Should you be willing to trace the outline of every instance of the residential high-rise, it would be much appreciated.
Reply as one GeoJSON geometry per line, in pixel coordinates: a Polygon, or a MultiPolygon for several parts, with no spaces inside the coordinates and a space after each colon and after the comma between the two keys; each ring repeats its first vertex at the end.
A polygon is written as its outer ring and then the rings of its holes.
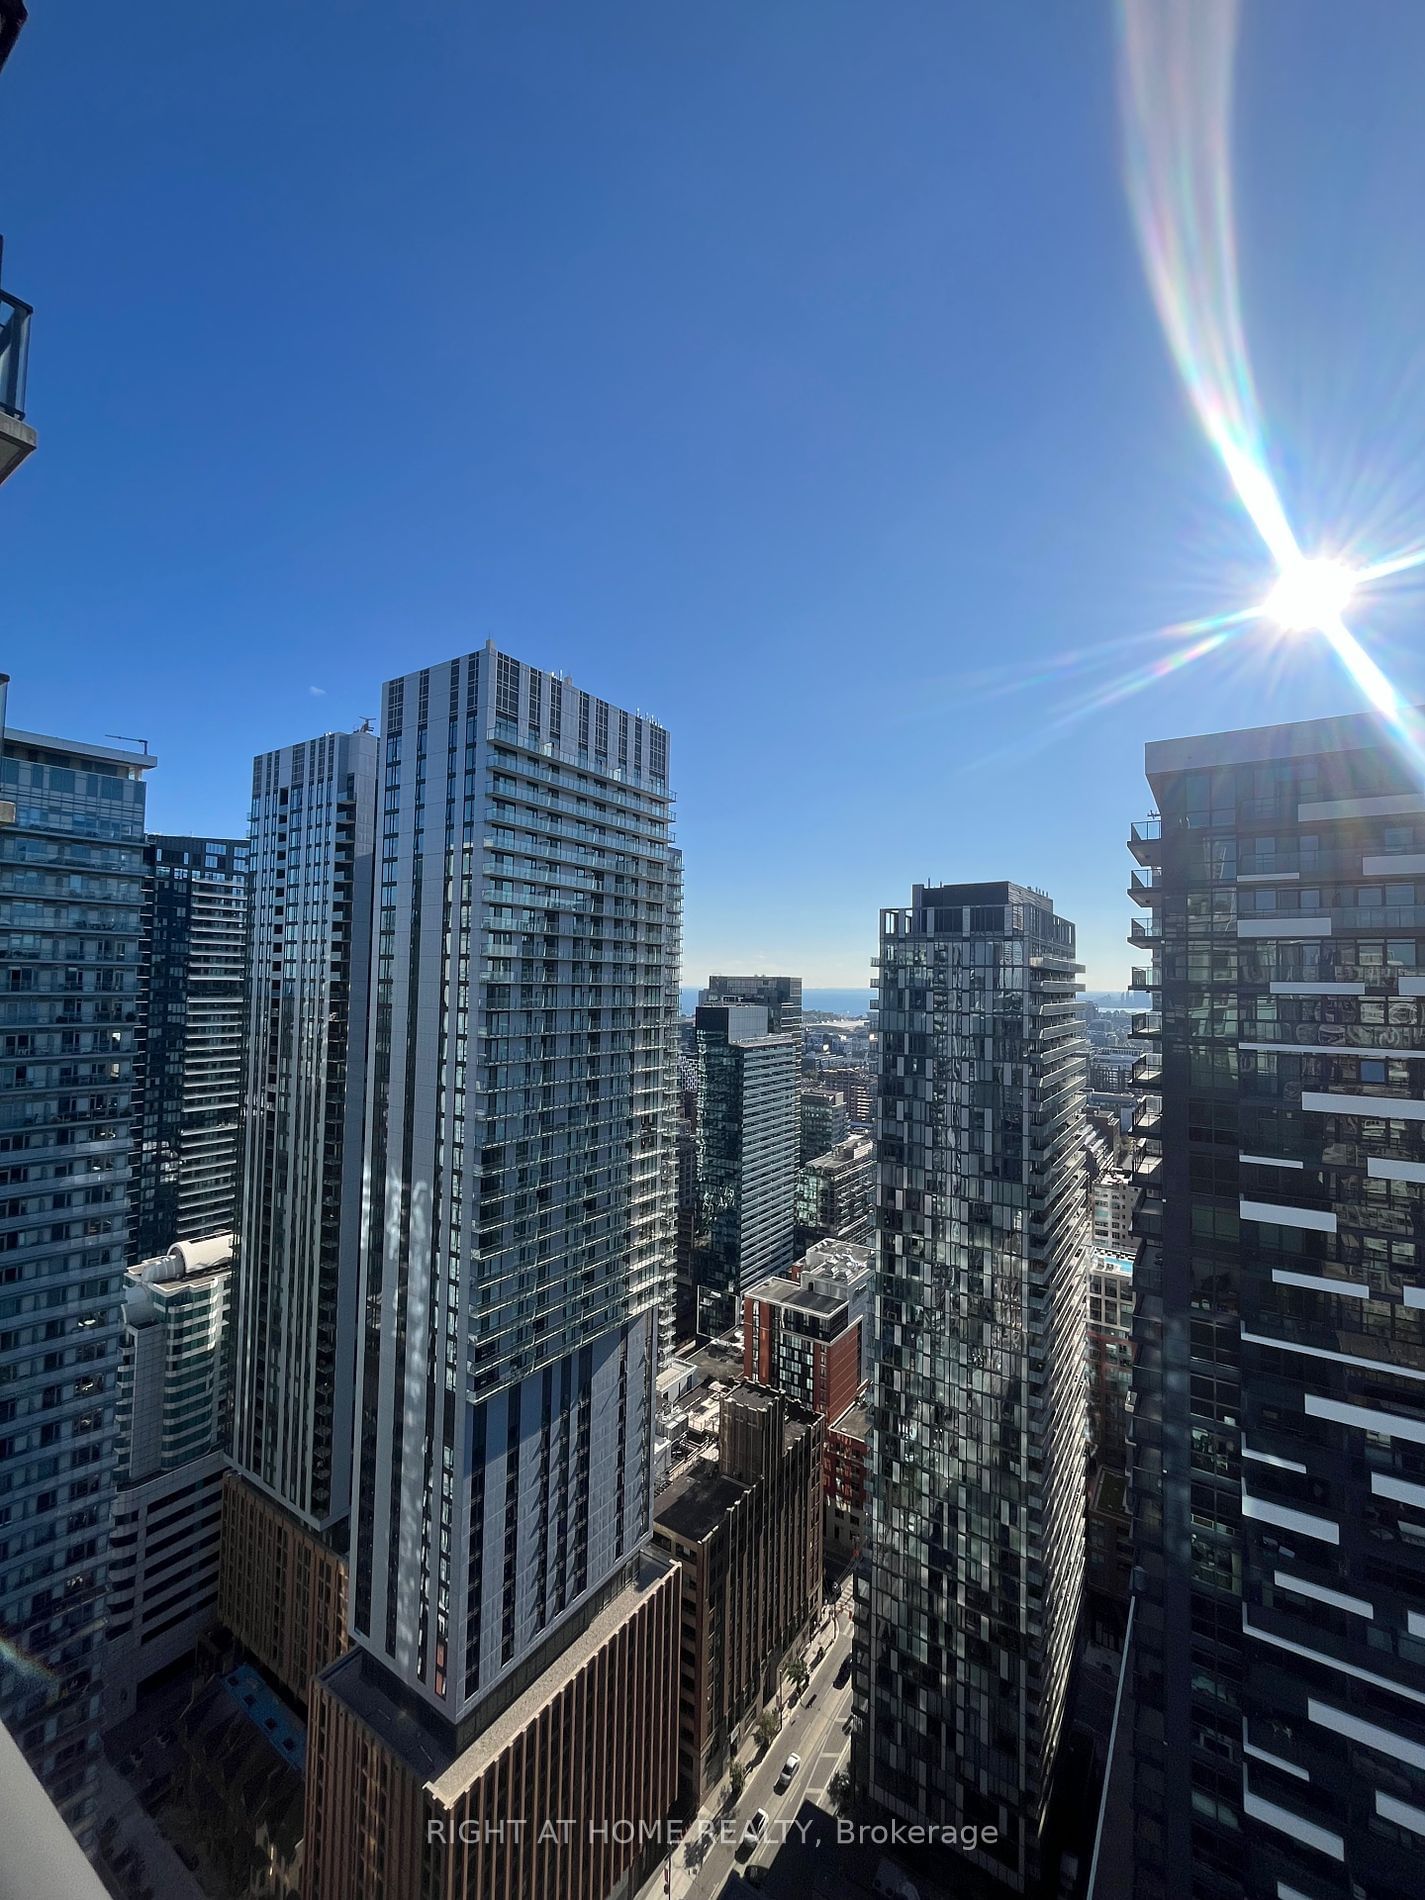
{"type": "Polygon", "coordinates": [[[868,1134],[849,1137],[830,1151],[815,1157],[798,1170],[796,1185],[796,1244],[801,1249],[823,1239],[854,1243],[864,1241],[870,1233],[875,1191],[875,1143],[868,1134]]]}
{"type": "Polygon", "coordinates": [[[179,1240],[202,1240],[233,1229],[241,1154],[247,841],[151,835],[146,842],[143,923],[143,1046],[139,1073],[136,1208],[130,1243],[133,1260],[154,1258],[179,1240]]]}
{"type": "Polygon", "coordinates": [[[769,1030],[767,1008],[761,1004],[699,1003],[695,1015],[698,1065],[697,1210],[692,1263],[697,1336],[709,1338],[735,1325],[743,1295],[760,1280],[787,1272],[792,1264],[798,1144],[797,1091],[799,1037],[769,1030]]]}
{"type": "Polygon", "coordinates": [[[769,1034],[789,1034],[796,1037],[798,1050],[797,1073],[801,1069],[800,1052],[803,1029],[802,981],[800,976],[758,975],[712,975],[698,998],[700,1004],[724,1003],[760,1005],[767,1010],[769,1034]]]}
{"type": "Polygon", "coordinates": [[[690,1100],[684,1096],[678,1111],[675,1134],[676,1178],[675,1218],[675,1266],[674,1341],[685,1341],[694,1338],[696,1327],[696,1295],[693,1263],[697,1212],[696,1094],[690,1100]]]}
{"type": "Polygon", "coordinates": [[[140,1686],[193,1648],[215,1619],[218,1595],[223,1473],[226,1465],[228,1363],[227,1341],[232,1235],[224,1234],[201,1241],[186,1240],[128,1272],[124,1294],[124,1332],[118,1384],[115,1503],[111,1544],[109,1615],[104,1656],[105,1722],[109,1727],[133,1713],[140,1686]]]}
{"type": "MultiPolygon", "coordinates": [[[[671,841],[667,735],[661,726],[488,647],[387,683],[383,714],[384,777],[366,1159],[351,1624],[356,1651],[323,1677],[320,1737],[407,1735],[426,1752],[391,1767],[419,1790],[436,1779],[457,1808],[484,1782],[512,1721],[537,1718],[525,1698],[585,1667],[593,1631],[601,1644],[677,1589],[676,1573],[641,1556],[649,1535],[660,1306],[671,1324],[681,860],[671,841]]],[[[345,1859],[341,1762],[319,1746],[308,1805],[319,1892],[404,1894],[409,1867],[399,1842],[352,1867],[345,1859]]],[[[676,1674],[640,1646],[638,1736],[675,1722],[676,1674]]],[[[676,1765],[642,1757],[630,1814],[644,1813],[676,1765]]],[[[476,1879],[475,1849],[453,1843],[435,1885],[466,1855],[476,1879]]]]}
{"type": "Polygon", "coordinates": [[[244,1145],[238,1228],[234,1374],[233,1476],[226,1487],[221,1616],[236,1636],[299,1697],[340,1638],[342,1573],[350,1506],[358,1250],[379,742],[374,732],[331,733],[259,756],[254,763],[251,819],[244,1145]]]}
{"type": "Polygon", "coordinates": [[[848,1137],[850,1130],[849,1112],[844,1098],[830,1091],[815,1087],[803,1087],[799,1097],[800,1142],[799,1158],[802,1165],[836,1147],[848,1137]]]}
{"type": "Polygon", "coordinates": [[[1155,994],[1155,1012],[1139,1020],[1140,1137],[1131,1437],[1137,1590],[1132,1618],[1136,1900],[1292,1900],[1399,1900],[1418,1892],[1425,1837],[1425,964],[1425,773],[1365,715],[1150,744],[1146,764],[1158,815],[1132,829],[1132,895],[1147,910],[1131,937],[1153,960],[1133,978],[1155,994]]]}
{"type": "Polygon", "coordinates": [[[1094,1248],[1090,1258],[1088,1281],[1088,1439],[1094,1458],[1122,1469],[1126,1458],[1125,1437],[1131,1376],[1134,1285],[1131,1258],[1094,1248]]]}
{"type": "Polygon", "coordinates": [[[114,1484],[115,1393],[120,1343],[120,1294],[127,1255],[133,1156],[132,1122],[138,1020],[146,772],[157,762],[146,754],[11,730],[4,734],[0,771],[0,1143],[6,1190],[0,1205],[0,1720],[10,1729],[83,1845],[92,1846],[96,1802],[108,1536],[114,1484]]]}
{"type": "Polygon", "coordinates": [[[997,1832],[968,1857],[1018,1891],[1033,1887],[1063,1717],[1084,1568],[1084,1372],[1086,1225],[1081,1122],[1084,1072],[1074,928],[1043,893],[1010,882],[915,888],[910,908],[882,912],[879,966],[880,1087],[876,1281],[878,1336],[873,1372],[869,1563],[858,1582],[856,1771],[864,1791],[889,1814],[908,1821],[997,1832]]]}

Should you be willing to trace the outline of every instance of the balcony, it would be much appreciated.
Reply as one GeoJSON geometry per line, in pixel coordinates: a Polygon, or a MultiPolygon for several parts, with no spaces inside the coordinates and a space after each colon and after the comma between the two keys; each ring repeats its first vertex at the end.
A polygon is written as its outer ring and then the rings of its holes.
{"type": "Polygon", "coordinates": [[[1134,1207],[1132,1218],[1132,1231],[1139,1240],[1161,1242],[1163,1235],[1163,1208],[1161,1199],[1153,1187],[1144,1187],[1134,1207]]]}
{"type": "Polygon", "coordinates": [[[35,432],[24,420],[24,408],[31,307],[0,288],[0,484],[4,481],[35,448],[37,440],[35,432]]]}
{"type": "Polygon", "coordinates": [[[1135,870],[1131,873],[1127,894],[1137,903],[1143,906],[1150,906],[1155,903],[1160,895],[1160,883],[1151,869],[1146,872],[1135,870]]]}
{"type": "Polygon", "coordinates": [[[1139,1188],[1151,1191],[1161,1191],[1163,1164],[1161,1155],[1152,1155],[1144,1151],[1135,1158],[1132,1170],[1132,1179],[1139,1188]]]}
{"type": "Polygon", "coordinates": [[[1157,845],[1161,837],[1161,818],[1155,813],[1145,819],[1132,823],[1128,843],[1129,850],[1139,863],[1146,866],[1155,862],[1157,845]]]}
{"type": "Polygon", "coordinates": [[[1146,919],[1133,919],[1130,926],[1129,942],[1131,946],[1152,949],[1162,943],[1162,929],[1156,918],[1151,917],[1146,919]]]}
{"type": "Polygon", "coordinates": [[[1155,1093],[1161,1091],[1162,1073],[1161,1055],[1155,1050],[1138,1058],[1130,1074],[1130,1085],[1136,1089],[1155,1093]]]}

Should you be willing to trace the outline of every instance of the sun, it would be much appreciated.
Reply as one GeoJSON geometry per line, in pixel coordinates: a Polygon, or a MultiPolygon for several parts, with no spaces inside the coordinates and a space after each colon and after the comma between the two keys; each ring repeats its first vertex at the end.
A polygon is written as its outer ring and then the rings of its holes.
{"type": "Polygon", "coordinates": [[[1282,571],[1263,605],[1262,612],[1287,632],[1304,632],[1327,628],[1339,621],[1355,590],[1358,575],[1345,563],[1330,556],[1299,560],[1282,571]]]}

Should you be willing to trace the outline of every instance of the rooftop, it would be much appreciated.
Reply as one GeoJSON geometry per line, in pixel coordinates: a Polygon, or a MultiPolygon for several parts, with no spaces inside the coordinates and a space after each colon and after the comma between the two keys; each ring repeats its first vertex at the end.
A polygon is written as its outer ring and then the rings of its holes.
{"type": "Polygon", "coordinates": [[[1153,742],[1145,747],[1145,771],[1149,776],[1217,765],[1266,762],[1350,751],[1379,749],[1384,742],[1379,721],[1371,714],[1359,713],[1153,742]]]}
{"type": "Polygon", "coordinates": [[[862,1164],[874,1154],[874,1144],[870,1134],[856,1134],[838,1143],[830,1149],[808,1161],[805,1166],[823,1173],[831,1173],[862,1164]]]}
{"type": "Polygon", "coordinates": [[[938,909],[943,908],[1026,904],[1052,911],[1052,901],[1048,894],[1032,887],[1009,881],[984,883],[936,884],[915,885],[914,890],[914,907],[930,906],[938,909]]]}
{"type": "Polygon", "coordinates": [[[817,1317],[827,1317],[845,1309],[847,1302],[844,1296],[838,1298],[809,1290],[799,1282],[773,1277],[756,1285],[743,1297],[772,1303],[817,1317]]]}
{"type": "Polygon", "coordinates": [[[697,1543],[711,1534],[749,1489],[744,1483],[724,1476],[711,1461],[701,1459],[656,1495],[653,1504],[653,1523],[673,1536],[697,1543]]]}
{"type": "Polygon", "coordinates": [[[1132,1257],[1119,1254],[1106,1250],[1096,1249],[1091,1260],[1091,1271],[1110,1272],[1131,1279],[1134,1263],[1132,1257]]]}
{"type": "Polygon", "coordinates": [[[869,1408],[865,1399],[859,1399],[829,1426],[829,1430],[864,1443],[869,1439],[869,1408]]]}
{"type": "Polygon", "coordinates": [[[288,1761],[301,1773],[305,1772],[306,1744],[305,1729],[251,1666],[242,1663],[222,1679],[228,1693],[283,1760],[288,1761]]]}
{"type": "Polygon", "coordinates": [[[25,751],[32,751],[63,763],[123,766],[133,774],[153,769],[158,763],[157,757],[149,753],[41,734],[10,726],[5,730],[3,746],[12,756],[25,751]]]}
{"type": "Polygon", "coordinates": [[[447,1808],[453,1807],[470,1785],[534,1720],[639,1608],[642,1600],[664,1585],[674,1568],[667,1559],[652,1551],[643,1551],[638,1568],[626,1588],[619,1592],[559,1655],[554,1663],[427,1787],[435,1801],[447,1808]]]}
{"type": "Polygon", "coordinates": [[[463,1752],[451,1757],[448,1726],[436,1712],[413,1696],[408,1703],[396,1700],[382,1666],[356,1645],[321,1675],[322,1684],[409,1770],[425,1785],[436,1802],[452,1806],[495,1756],[553,1699],[649,1592],[665,1584],[673,1566],[662,1554],[646,1548],[637,1553],[629,1581],[549,1665],[463,1752]]]}

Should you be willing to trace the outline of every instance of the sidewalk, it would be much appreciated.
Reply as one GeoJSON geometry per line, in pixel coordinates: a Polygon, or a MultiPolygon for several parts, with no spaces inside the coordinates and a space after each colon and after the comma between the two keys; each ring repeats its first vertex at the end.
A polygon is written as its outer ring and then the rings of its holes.
{"type": "MultiPolygon", "coordinates": [[[[783,1727],[764,1754],[759,1755],[754,1737],[749,1737],[737,1755],[749,1773],[743,1794],[735,1809],[728,1805],[729,1782],[725,1778],[684,1832],[695,1841],[701,1829],[727,1822],[740,1831],[759,1805],[768,1807],[775,1819],[784,1805],[793,1813],[805,1798],[824,1795],[824,1787],[811,1786],[819,1769],[823,1782],[830,1778],[824,1764],[834,1743],[849,1746],[840,1726],[849,1698],[849,1686],[833,1693],[835,1675],[849,1652],[848,1632],[829,1619],[814,1630],[807,1653],[825,1643],[823,1658],[813,1669],[806,1689],[794,1705],[783,1687],[783,1727]],[[774,1801],[774,1783],[782,1762],[792,1751],[802,1753],[802,1768],[779,1802],[774,1801]]],[[[718,1893],[734,1858],[734,1849],[716,1839],[690,1864],[687,1844],[675,1846],[640,1890],[638,1900],[684,1900],[718,1893]]]]}

